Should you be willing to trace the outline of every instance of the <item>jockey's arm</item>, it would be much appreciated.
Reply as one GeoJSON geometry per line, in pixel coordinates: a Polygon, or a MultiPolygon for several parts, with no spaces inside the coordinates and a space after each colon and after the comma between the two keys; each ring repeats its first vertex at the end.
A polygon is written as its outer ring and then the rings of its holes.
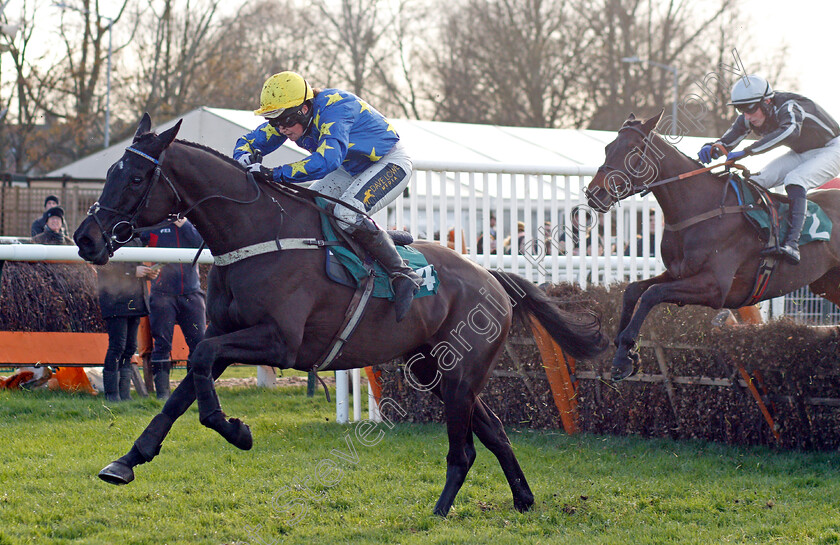
{"type": "Polygon", "coordinates": [[[276,150],[286,141],[286,137],[280,133],[266,121],[254,130],[244,135],[237,140],[234,147],[233,158],[237,160],[244,155],[258,151],[264,156],[276,150]]]}

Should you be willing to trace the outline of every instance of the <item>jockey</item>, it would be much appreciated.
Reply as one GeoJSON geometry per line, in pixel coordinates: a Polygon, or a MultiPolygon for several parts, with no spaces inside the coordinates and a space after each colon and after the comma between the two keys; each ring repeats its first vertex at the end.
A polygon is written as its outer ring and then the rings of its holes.
{"type": "Polygon", "coordinates": [[[730,103],[740,114],[727,132],[717,141],[704,145],[698,155],[701,162],[708,163],[726,153],[728,161],[765,152],[783,144],[791,150],[769,163],[751,179],[767,189],[783,184],[790,201],[790,229],[781,247],[765,250],[763,254],[779,254],[796,264],[800,261],[799,242],[801,231],[804,225],[806,209],[806,191],[824,184],[840,174],[840,125],[818,105],[804,96],[787,92],[774,92],[766,80],[756,75],[749,75],[738,80],[732,88],[730,103]],[[732,151],[752,130],[760,138],[740,151],[732,151]]]}
{"type": "MultiPolygon", "coordinates": [[[[236,141],[233,157],[257,175],[276,182],[297,183],[315,180],[310,189],[335,198],[369,214],[377,212],[395,199],[410,181],[413,165],[394,128],[380,113],[354,94],[338,89],[314,89],[297,73],[286,71],[271,76],[264,83],[260,99],[260,108],[253,113],[268,120],[236,141]],[[254,159],[278,149],[288,139],[312,154],[299,161],[272,169],[263,166],[254,159]]],[[[388,271],[395,294],[396,316],[399,323],[408,310],[422,280],[400,257],[390,236],[369,219],[338,203],[333,213],[339,218],[338,225],[364,247],[388,271]]]]}

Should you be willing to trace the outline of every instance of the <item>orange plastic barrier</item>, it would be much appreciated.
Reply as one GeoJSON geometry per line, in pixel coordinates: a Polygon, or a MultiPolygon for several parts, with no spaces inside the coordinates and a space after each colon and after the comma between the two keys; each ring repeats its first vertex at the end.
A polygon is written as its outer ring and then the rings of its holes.
{"type": "Polygon", "coordinates": [[[101,365],[108,346],[108,337],[106,333],[41,332],[18,332],[0,331],[0,364],[25,365],[45,364],[56,365],[78,364],[101,365]]]}
{"type": "Polygon", "coordinates": [[[60,367],[48,382],[48,387],[52,390],[81,391],[94,395],[98,393],[91,385],[83,368],[79,367],[60,367]]]}
{"type": "Polygon", "coordinates": [[[532,330],[543,361],[543,366],[546,373],[556,406],[559,412],[564,429],[570,435],[579,432],[576,390],[576,386],[572,378],[575,371],[575,362],[573,358],[565,355],[561,349],[537,320],[531,316],[532,330]]]}
{"type": "Polygon", "coordinates": [[[376,402],[378,407],[380,403],[382,395],[381,373],[379,370],[375,370],[369,366],[364,368],[367,377],[376,402]]]}

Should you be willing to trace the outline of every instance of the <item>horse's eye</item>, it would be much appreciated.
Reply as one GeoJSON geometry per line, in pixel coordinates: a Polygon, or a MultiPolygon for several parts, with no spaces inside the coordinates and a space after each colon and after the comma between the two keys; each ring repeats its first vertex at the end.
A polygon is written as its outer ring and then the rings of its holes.
{"type": "Polygon", "coordinates": [[[135,176],[131,180],[133,184],[138,184],[142,182],[143,180],[143,178],[139,176],[135,176]]]}

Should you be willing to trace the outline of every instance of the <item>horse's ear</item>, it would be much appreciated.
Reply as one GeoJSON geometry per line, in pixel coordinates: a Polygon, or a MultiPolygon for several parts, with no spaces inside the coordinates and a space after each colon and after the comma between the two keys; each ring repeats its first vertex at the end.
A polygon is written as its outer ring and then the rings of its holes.
{"type": "Polygon", "coordinates": [[[631,112],[629,115],[627,120],[625,121],[628,122],[636,120],[635,114],[631,112]]]}
{"type": "Polygon", "coordinates": [[[148,113],[144,113],[141,119],[133,140],[135,143],[139,138],[139,137],[150,132],[151,128],[151,119],[148,113]]]}
{"type": "Polygon", "coordinates": [[[158,140],[162,145],[163,149],[169,146],[175,138],[180,128],[183,119],[180,119],[173,127],[165,131],[158,136],[158,140]]]}
{"type": "Polygon", "coordinates": [[[664,110],[661,110],[659,114],[646,120],[642,126],[644,132],[649,133],[655,129],[662,117],[664,110]]]}

